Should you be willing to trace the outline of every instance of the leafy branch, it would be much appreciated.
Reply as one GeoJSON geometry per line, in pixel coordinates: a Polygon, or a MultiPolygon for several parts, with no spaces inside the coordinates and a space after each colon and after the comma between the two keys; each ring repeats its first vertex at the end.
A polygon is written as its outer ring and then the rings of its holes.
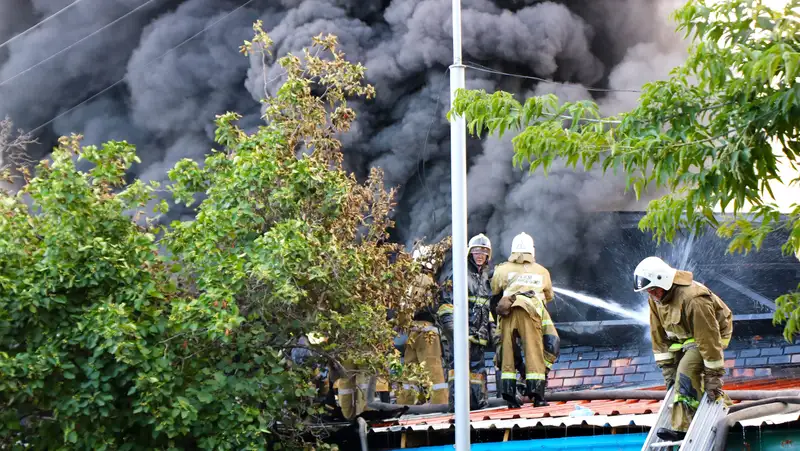
{"type": "MultiPolygon", "coordinates": [[[[653,232],[655,240],[672,242],[678,230],[687,229],[699,232],[710,226],[729,241],[728,252],[747,252],[760,249],[767,235],[781,231],[789,234],[782,250],[788,255],[800,253],[800,204],[794,203],[786,213],[769,200],[774,197],[770,184],[782,181],[778,172],[779,157],[785,159],[794,168],[800,160],[800,131],[798,125],[800,98],[797,81],[800,74],[800,10],[795,0],[779,11],[754,0],[715,2],[692,0],[675,13],[680,29],[694,40],[686,63],[674,69],[668,79],[645,85],[636,109],[613,117],[603,117],[597,104],[591,101],[559,103],[554,95],[531,98],[522,103],[506,92],[458,91],[451,114],[464,115],[472,135],[513,133],[514,166],[548,172],[555,160],[564,161],[569,167],[590,170],[599,167],[605,173],[622,171],[627,185],[639,199],[650,187],[665,188],[671,193],[650,202],[639,228],[653,232]],[[715,209],[733,214],[720,221],[715,209]]],[[[796,291],[781,298],[774,322],[786,322],[785,337],[790,340],[798,331],[796,291]]]]}

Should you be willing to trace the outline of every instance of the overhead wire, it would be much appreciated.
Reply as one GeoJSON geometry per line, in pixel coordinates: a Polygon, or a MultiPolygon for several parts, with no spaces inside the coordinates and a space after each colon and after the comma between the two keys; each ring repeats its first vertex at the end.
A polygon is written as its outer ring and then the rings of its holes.
{"type": "MultiPolygon", "coordinates": [[[[565,83],[534,76],[513,73],[496,70],[473,62],[465,62],[464,66],[478,71],[517,78],[535,80],[543,83],[559,85],[566,85],[565,83]]],[[[641,90],[629,89],[623,89],[601,88],[589,87],[581,86],[588,91],[599,92],[614,92],[637,93],[641,93],[641,90]]]]}
{"type": "Polygon", "coordinates": [[[92,37],[131,15],[151,3],[155,2],[157,0],[147,0],[146,2],[106,25],[68,46],[45,59],[40,61],[24,70],[9,78],[0,82],[0,87],[28,72],[38,67],[92,37]]]}
{"type": "Polygon", "coordinates": [[[62,13],[83,0],[76,0],[71,3],[55,13],[40,21],[35,24],[26,30],[22,32],[15,35],[4,42],[0,44],[0,48],[1,48],[7,45],[30,32],[30,31],[54,18],[62,13]]]}
{"type": "MultiPolygon", "coordinates": [[[[438,112],[442,93],[444,90],[444,83],[437,94],[435,107],[431,114],[432,115],[425,137],[423,146],[417,154],[421,161],[421,168],[417,170],[417,175],[426,192],[431,196],[431,192],[427,183],[426,168],[426,162],[429,138],[438,112]]],[[[561,84],[553,81],[537,77],[508,73],[491,69],[476,63],[464,62],[465,67],[475,70],[507,76],[518,77],[535,80],[546,83],[561,84]]],[[[597,122],[613,124],[619,124],[620,121],[601,120],[588,118],[582,118],[581,120],[592,122],[597,122]]],[[[595,88],[588,88],[589,90],[609,92],[614,90],[595,88]]],[[[449,67],[440,75],[440,81],[450,71],[449,67]]],[[[566,119],[572,119],[572,116],[561,115],[560,117],[566,119]]],[[[436,223],[435,208],[433,211],[433,223],[436,223]]],[[[642,92],[634,90],[623,90],[623,92],[642,92]]]]}
{"type": "MultiPolygon", "coordinates": [[[[518,78],[535,80],[541,82],[552,84],[564,85],[564,83],[533,76],[505,72],[492,69],[474,62],[465,62],[464,66],[470,69],[500,75],[518,78]]],[[[740,133],[747,128],[746,126],[739,129],[733,129],[721,134],[707,138],[687,142],[673,143],[655,147],[651,150],[664,150],[702,144],[726,138],[734,133],[740,133]]],[[[641,90],[627,89],[593,88],[583,87],[589,91],[612,92],[641,93],[641,90]]],[[[621,124],[621,121],[615,120],[587,118],[582,117],[577,120],[586,122],[603,123],[614,125],[621,124]]],[[[593,146],[581,145],[585,148],[602,151],[609,150],[612,146],[593,146]]],[[[555,117],[573,120],[572,116],[565,115],[543,114],[551,117],[555,117]]],[[[727,102],[710,106],[705,110],[709,110],[728,105],[732,102],[727,102]]],[[[629,146],[615,146],[616,149],[627,150],[637,150],[637,148],[629,146]]],[[[758,119],[765,117],[765,114],[761,114],[758,119]]]]}
{"type": "MultiPolygon", "coordinates": [[[[256,0],[249,0],[205,27],[201,30],[177,45],[169,49],[157,57],[146,63],[143,67],[147,67],[185,44],[195,38],[207,31],[233,14],[256,0]]],[[[51,123],[110,90],[127,79],[128,73],[126,75],[97,93],[76,105],[35,128],[28,133],[32,134],[51,123]]]]}
{"type": "MultiPolygon", "coordinates": [[[[426,157],[429,155],[422,155],[423,152],[427,153],[428,143],[429,137],[438,112],[442,92],[445,85],[443,82],[442,86],[439,90],[436,100],[436,104],[432,114],[431,120],[425,136],[423,149],[418,154],[418,156],[422,156],[422,163],[421,172],[418,168],[417,174],[425,189],[429,196],[433,197],[427,183],[427,178],[425,174],[425,169],[426,157]]],[[[450,70],[449,66],[441,75],[439,81],[441,84],[441,81],[450,70]]],[[[435,209],[433,209],[433,224],[436,224],[436,216],[435,209]]]]}

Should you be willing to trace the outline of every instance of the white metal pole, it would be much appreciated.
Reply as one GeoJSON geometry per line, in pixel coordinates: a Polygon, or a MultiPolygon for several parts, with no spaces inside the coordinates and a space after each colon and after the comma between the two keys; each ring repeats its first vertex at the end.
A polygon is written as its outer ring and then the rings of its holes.
{"type": "MultiPolygon", "coordinates": [[[[468,327],[467,280],[467,247],[466,150],[466,126],[464,118],[460,116],[453,116],[451,123],[451,173],[452,207],[452,238],[454,317],[454,356],[455,398],[455,447],[456,451],[468,451],[470,447],[469,396],[468,327]]],[[[453,63],[450,67],[451,107],[454,103],[456,90],[465,87],[465,68],[462,63],[461,30],[461,0],[452,0],[453,44],[453,63]]]]}

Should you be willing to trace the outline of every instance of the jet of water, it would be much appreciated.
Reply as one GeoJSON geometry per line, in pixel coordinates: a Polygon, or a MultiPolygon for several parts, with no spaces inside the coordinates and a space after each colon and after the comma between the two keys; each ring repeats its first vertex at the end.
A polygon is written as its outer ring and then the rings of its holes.
{"type": "Polygon", "coordinates": [[[649,324],[649,307],[638,311],[633,311],[618,304],[585,294],[562,288],[554,287],[553,290],[558,293],[565,295],[585,304],[600,308],[622,317],[632,319],[642,324],[649,324]]]}
{"type": "Polygon", "coordinates": [[[686,242],[681,249],[680,261],[680,265],[678,269],[687,270],[690,256],[692,251],[695,238],[695,232],[696,231],[692,230],[686,242]]]}

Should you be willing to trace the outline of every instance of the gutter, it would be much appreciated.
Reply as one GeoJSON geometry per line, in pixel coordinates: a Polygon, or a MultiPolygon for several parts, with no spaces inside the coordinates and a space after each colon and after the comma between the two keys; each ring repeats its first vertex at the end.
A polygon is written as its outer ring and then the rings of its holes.
{"type": "MultiPolygon", "coordinates": [[[[620,451],[639,451],[648,434],[638,433],[634,434],[583,436],[549,439],[525,440],[516,441],[483,443],[474,443],[470,445],[470,451],[493,451],[497,450],[506,451],[585,451],[589,448],[593,451],[597,450],[620,451]]],[[[451,445],[414,448],[415,451],[453,451],[455,445],[451,445]]],[[[398,449],[390,451],[404,451],[398,449]]]]}

